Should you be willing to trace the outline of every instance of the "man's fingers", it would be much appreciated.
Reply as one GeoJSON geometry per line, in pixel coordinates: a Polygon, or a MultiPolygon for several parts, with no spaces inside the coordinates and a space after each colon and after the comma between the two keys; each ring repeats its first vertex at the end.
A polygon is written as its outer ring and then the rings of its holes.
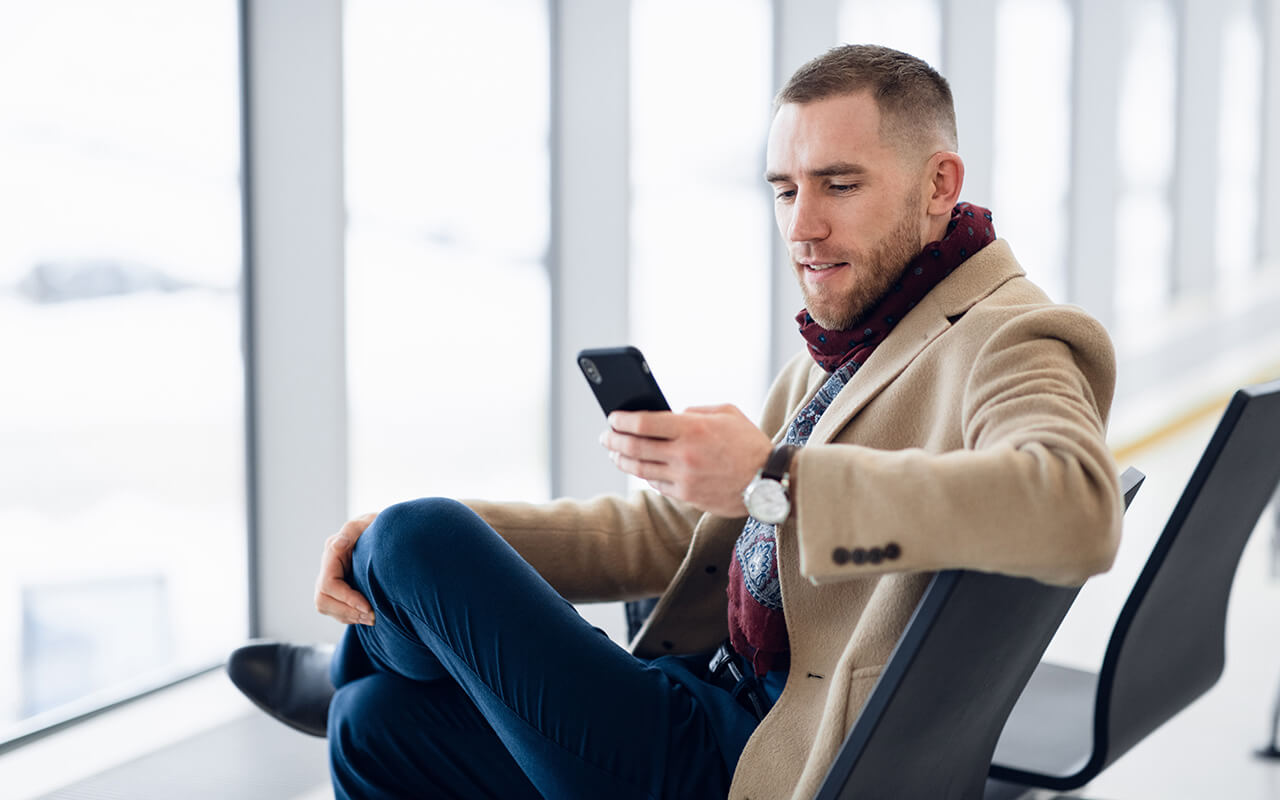
{"type": "Polygon", "coordinates": [[[615,411],[608,416],[608,424],[615,431],[636,436],[664,439],[676,438],[679,428],[679,420],[673,412],[635,411],[615,411]]]}
{"type": "Polygon", "coordinates": [[[608,449],[611,453],[642,461],[665,463],[668,459],[670,441],[649,438],[607,430],[601,434],[599,441],[601,445],[608,449]]]}
{"type": "Polygon", "coordinates": [[[650,487],[662,494],[670,496],[675,489],[674,484],[665,481],[649,480],[648,483],[650,487]]]}
{"type": "Polygon", "coordinates": [[[372,522],[376,514],[367,514],[347,522],[336,534],[327,538],[322,553],[320,568],[316,583],[315,604],[317,611],[347,624],[373,624],[374,616],[372,607],[366,598],[348,584],[346,579],[350,573],[352,562],[352,553],[356,540],[372,522]]]}
{"type": "Polygon", "coordinates": [[[357,518],[347,522],[341,527],[337,533],[330,537],[330,541],[340,539],[347,543],[348,548],[353,547],[355,542],[368,527],[372,521],[364,518],[357,518]]]}
{"type": "Polygon", "coordinates": [[[372,614],[372,607],[366,598],[343,580],[339,579],[330,579],[321,581],[317,588],[317,605],[320,597],[328,597],[363,614],[372,614]]]}
{"type": "Polygon", "coordinates": [[[735,412],[741,415],[741,411],[735,406],[731,404],[718,404],[716,405],[693,406],[685,409],[683,413],[706,414],[731,413],[735,412]]]}
{"type": "Polygon", "coordinates": [[[622,471],[641,479],[652,482],[656,481],[669,482],[672,478],[672,471],[668,465],[660,462],[642,460],[612,452],[611,457],[615,465],[622,471]]]}
{"type": "MultiPolygon", "coordinates": [[[[374,624],[375,616],[366,601],[363,609],[339,599],[331,595],[322,592],[317,594],[316,601],[316,610],[345,624],[361,624],[370,625],[374,624]]],[[[356,592],[356,596],[360,601],[364,600],[356,592]]]]}
{"type": "Polygon", "coordinates": [[[353,544],[340,534],[336,534],[326,540],[322,555],[320,570],[320,580],[333,578],[341,579],[345,577],[351,565],[353,544]]]}
{"type": "Polygon", "coordinates": [[[323,568],[316,584],[315,606],[319,612],[349,623],[357,623],[372,624],[373,608],[366,598],[347,583],[342,572],[323,568]]]}

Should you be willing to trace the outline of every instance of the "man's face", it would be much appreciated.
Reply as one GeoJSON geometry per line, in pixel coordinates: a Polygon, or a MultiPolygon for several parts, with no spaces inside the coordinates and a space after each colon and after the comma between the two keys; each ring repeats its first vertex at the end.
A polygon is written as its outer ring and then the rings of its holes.
{"type": "Polygon", "coordinates": [[[907,263],[922,250],[927,223],[923,162],[917,164],[882,139],[878,106],[868,91],[802,104],[789,103],[781,106],[774,117],[768,141],[766,178],[774,188],[776,218],[810,315],[826,329],[841,330],[854,326],[886,294],[907,263]]]}

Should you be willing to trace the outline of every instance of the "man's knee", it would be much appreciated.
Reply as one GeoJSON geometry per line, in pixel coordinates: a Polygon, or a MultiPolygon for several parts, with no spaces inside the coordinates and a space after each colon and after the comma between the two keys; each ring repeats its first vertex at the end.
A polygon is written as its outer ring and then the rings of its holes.
{"type": "Polygon", "coordinates": [[[372,529],[384,538],[410,537],[414,539],[426,533],[438,536],[460,527],[472,527],[479,519],[466,505],[452,499],[441,497],[428,497],[398,503],[388,507],[377,515],[372,529]]]}
{"type": "Polygon", "coordinates": [[[448,498],[432,497],[403,502],[391,506],[379,513],[374,523],[358,542],[357,547],[365,551],[364,556],[370,560],[373,571],[384,579],[404,578],[411,581],[422,579],[421,569],[439,569],[486,528],[482,520],[463,504],[448,498]]]}

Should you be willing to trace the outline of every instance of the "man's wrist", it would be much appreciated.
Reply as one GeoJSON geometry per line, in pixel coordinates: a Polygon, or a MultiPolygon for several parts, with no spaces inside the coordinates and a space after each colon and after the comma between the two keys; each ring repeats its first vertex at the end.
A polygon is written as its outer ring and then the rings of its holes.
{"type": "Polygon", "coordinates": [[[779,525],[788,518],[791,512],[790,489],[791,484],[790,469],[797,446],[783,442],[772,451],[759,471],[743,492],[743,501],[749,515],[761,522],[779,525]]]}

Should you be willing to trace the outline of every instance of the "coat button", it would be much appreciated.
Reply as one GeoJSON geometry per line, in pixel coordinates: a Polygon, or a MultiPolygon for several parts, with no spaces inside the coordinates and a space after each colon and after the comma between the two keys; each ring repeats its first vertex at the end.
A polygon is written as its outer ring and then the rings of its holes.
{"type": "Polygon", "coordinates": [[[863,548],[859,547],[852,550],[851,559],[855,564],[864,564],[867,560],[867,551],[863,548]]]}
{"type": "Polygon", "coordinates": [[[715,574],[717,571],[717,566],[713,565],[707,565],[703,570],[708,574],[715,574]]]}
{"type": "Polygon", "coordinates": [[[900,557],[901,553],[901,548],[896,542],[889,542],[884,548],[884,555],[886,559],[894,560],[900,557]]]}
{"type": "Polygon", "coordinates": [[[833,552],[832,557],[834,562],[839,565],[842,565],[848,562],[850,558],[850,553],[845,547],[837,547],[833,552]]]}
{"type": "Polygon", "coordinates": [[[868,553],[867,558],[870,563],[875,564],[881,563],[884,559],[884,553],[882,549],[878,547],[872,547],[868,553]]]}

